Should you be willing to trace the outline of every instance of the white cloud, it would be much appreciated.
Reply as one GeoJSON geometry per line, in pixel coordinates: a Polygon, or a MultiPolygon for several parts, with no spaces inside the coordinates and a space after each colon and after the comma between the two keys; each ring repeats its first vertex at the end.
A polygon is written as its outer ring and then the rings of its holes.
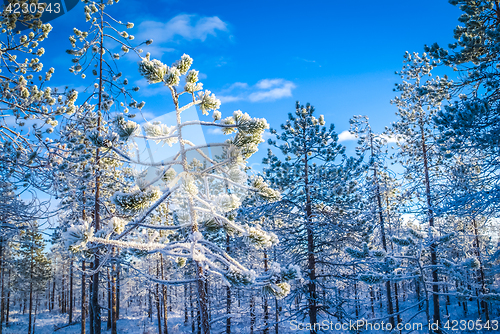
{"type": "Polygon", "coordinates": [[[268,101],[272,101],[283,98],[292,96],[292,90],[297,87],[293,82],[279,78],[277,79],[265,79],[261,80],[252,86],[248,85],[247,83],[237,82],[233,84],[228,88],[221,91],[222,92],[216,96],[223,102],[231,102],[245,100],[253,102],[268,101]]]}
{"type": "Polygon", "coordinates": [[[218,135],[223,135],[223,133],[221,129],[222,128],[216,127],[211,127],[213,128],[209,128],[207,132],[209,133],[207,134],[218,135]]]}
{"type": "Polygon", "coordinates": [[[353,134],[346,130],[342,132],[338,135],[338,142],[350,141],[357,140],[357,137],[353,134]]]}
{"type": "Polygon", "coordinates": [[[144,21],[139,26],[139,30],[143,33],[139,33],[137,37],[143,40],[153,39],[154,44],[163,43],[171,41],[177,36],[179,36],[187,40],[198,40],[205,41],[208,36],[211,35],[216,36],[218,31],[228,31],[228,25],[216,16],[210,17],[200,17],[196,15],[180,14],[165,23],[156,21],[144,21]]]}

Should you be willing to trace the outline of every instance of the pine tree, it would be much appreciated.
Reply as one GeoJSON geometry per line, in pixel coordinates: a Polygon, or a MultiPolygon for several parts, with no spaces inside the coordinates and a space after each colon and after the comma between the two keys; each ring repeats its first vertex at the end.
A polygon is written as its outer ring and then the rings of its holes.
{"type": "MultiPolygon", "coordinates": [[[[410,186],[410,194],[418,199],[416,203],[419,213],[425,213],[429,228],[430,239],[436,233],[435,226],[437,190],[435,188],[438,183],[444,155],[440,148],[436,127],[432,121],[433,116],[438,112],[443,101],[449,98],[449,82],[444,78],[430,79],[432,69],[437,65],[438,61],[429,59],[426,54],[421,56],[415,53],[411,54],[407,52],[405,56],[403,69],[398,73],[404,81],[400,84],[396,84],[395,90],[402,93],[391,102],[398,107],[399,120],[390,128],[390,134],[398,139],[399,150],[398,154],[399,160],[405,168],[405,177],[410,186]],[[422,199],[423,203],[418,200],[422,199]]],[[[441,324],[439,293],[438,252],[438,243],[431,243],[430,247],[432,270],[433,292],[433,322],[441,324]]]]}
{"type": "Polygon", "coordinates": [[[29,311],[28,334],[34,333],[34,322],[32,318],[33,309],[38,300],[38,294],[43,293],[47,286],[47,283],[51,277],[51,265],[44,251],[45,243],[39,229],[37,222],[32,222],[29,227],[21,233],[19,244],[17,265],[21,278],[21,290],[25,292],[29,293],[29,311]]]}
{"type": "MultiPolygon", "coordinates": [[[[83,31],[73,28],[74,35],[68,37],[73,48],[66,52],[74,57],[73,61],[74,65],[69,68],[71,72],[84,78],[91,73],[95,76],[94,86],[90,96],[97,97],[97,105],[93,106],[85,103],[81,106],[79,111],[80,121],[86,122],[85,118],[90,118],[94,124],[86,128],[79,127],[78,131],[88,131],[87,136],[95,146],[92,152],[92,170],[94,181],[93,188],[83,192],[88,196],[93,195],[92,222],[96,235],[103,227],[102,216],[105,211],[101,204],[106,199],[109,186],[113,184],[104,178],[107,170],[115,163],[116,157],[110,156],[108,147],[112,141],[116,141],[118,135],[108,132],[106,125],[113,121],[110,117],[112,108],[128,116],[129,107],[140,109],[144,106],[144,102],[139,103],[132,98],[132,92],[138,88],[128,86],[128,79],[122,77],[116,66],[116,60],[127,53],[132,52],[138,54],[143,51],[130,43],[135,38],[126,31],[119,31],[124,28],[130,29],[134,26],[131,22],[124,23],[113,18],[107,11],[107,6],[119,1],[100,1],[84,1],[85,18],[89,25],[89,30],[83,31]],[[111,52],[117,42],[120,47],[120,52],[111,52]],[[97,143],[91,139],[101,138],[104,142],[97,143]]],[[[92,294],[90,304],[92,308],[92,323],[91,334],[101,334],[101,316],[99,302],[99,271],[95,270],[93,276],[92,294]]],[[[99,248],[94,255],[94,268],[101,268],[100,258],[105,256],[99,248]]],[[[112,323],[112,330],[116,333],[116,322],[112,323]]],[[[119,136],[126,136],[133,134],[121,132],[119,136]]],[[[112,291],[117,291],[115,285],[112,291]]]]}
{"type": "MultiPolygon", "coordinates": [[[[322,115],[317,118],[313,115],[315,111],[311,105],[301,106],[297,101],[295,113],[289,114],[287,122],[281,126],[282,134],[273,129],[271,131],[281,143],[269,139],[269,144],[277,148],[284,157],[284,162],[270,150],[263,162],[268,165],[264,171],[266,179],[281,192],[284,198],[282,206],[274,211],[274,217],[286,221],[281,228],[283,233],[287,224],[291,228],[289,234],[284,233],[280,244],[292,248],[300,247],[297,251],[295,262],[306,267],[307,276],[306,307],[311,324],[317,323],[319,312],[328,311],[328,301],[321,302],[319,287],[326,291],[328,288],[320,283],[317,278],[319,268],[326,279],[331,273],[323,272],[329,267],[327,255],[322,251],[332,249],[339,235],[347,231],[341,232],[344,220],[349,219],[349,214],[355,211],[357,177],[360,175],[359,161],[343,156],[345,148],[337,143],[338,137],[334,130],[333,124],[328,128],[324,127],[325,121],[322,115]],[[321,264],[318,268],[318,257],[321,264]],[[339,157],[341,162],[335,162],[339,157]],[[283,216],[278,215],[281,210],[283,216]],[[308,246],[303,248],[297,245],[308,246]]],[[[313,328],[310,333],[316,333],[313,328]]]]}
{"type": "MultiPolygon", "coordinates": [[[[260,245],[271,245],[274,237],[255,227],[239,225],[229,213],[238,208],[248,191],[263,197],[278,198],[278,194],[267,186],[260,177],[249,181],[243,169],[247,158],[257,151],[257,144],[262,141],[262,134],[267,126],[265,119],[253,119],[240,111],[233,112],[233,116],[217,122],[222,117],[217,107],[221,104],[210,91],[196,93],[203,87],[198,81],[198,71],[189,70],[193,59],[186,55],[170,67],[157,60],[151,60],[148,54],[140,63],[140,72],[151,83],[162,83],[169,87],[176,110],[177,124],[171,127],[156,123],[148,123],[142,128],[145,133],[141,138],[169,144],[178,144],[179,152],[173,159],[152,163],[142,162],[130,156],[127,151],[121,149],[117,140],[107,140],[96,132],[89,137],[97,147],[108,147],[129,163],[151,169],[155,176],[151,179],[144,170],[136,175],[135,188],[115,193],[113,199],[118,214],[128,219],[114,217],[109,221],[113,227],[100,235],[96,235],[85,226],[75,227],[67,231],[72,237],[73,243],[92,242],[156,253],[160,252],[165,256],[191,260],[194,265],[198,292],[198,305],[203,333],[210,333],[207,304],[206,286],[208,278],[204,268],[208,265],[209,270],[218,273],[227,284],[244,286],[254,284],[264,285],[275,284],[278,293],[287,294],[290,286],[285,281],[294,278],[295,268],[285,269],[281,272],[259,279],[254,272],[245,268],[225,253],[218,254],[219,248],[204,239],[202,232],[208,228],[222,229],[245,237],[247,241],[260,245]],[[225,142],[196,146],[183,136],[182,128],[192,125],[212,126],[221,127],[226,134],[236,134],[225,142]],[[150,217],[167,198],[175,209],[173,217],[174,226],[163,227],[150,223],[150,217]],[[185,109],[198,105],[204,114],[213,109],[214,122],[196,121],[183,121],[180,116],[185,109]],[[155,231],[164,229],[175,231],[179,237],[170,240],[163,237],[158,243],[159,234],[155,231]],[[184,94],[190,95],[193,101],[180,107],[180,97],[184,94]],[[186,76],[186,84],[180,93],[176,89],[182,75],[186,76]],[[207,156],[207,147],[222,149],[212,157],[207,156]],[[186,248],[186,239],[191,246],[186,248]]],[[[138,135],[139,126],[131,121],[126,121],[119,114],[114,123],[117,133],[124,133],[120,140],[124,142],[138,135]]],[[[181,282],[160,280],[161,284],[177,284],[181,282]]]]}
{"type": "MultiPolygon", "coordinates": [[[[461,156],[475,155],[473,151],[482,150],[481,157],[475,162],[481,167],[482,176],[476,180],[474,199],[468,206],[469,210],[468,214],[479,213],[488,215],[487,210],[496,211],[498,199],[499,178],[492,176],[497,174],[498,168],[495,162],[498,158],[499,118],[498,97],[500,92],[497,74],[497,69],[499,65],[499,52],[497,48],[499,37],[496,33],[498,21],[499,2],[493,1],[450,0],[451,4],[458,7],[463,13],[459,18],[460,24],[454,30],[454,43],[449,44],[448,49],[442,48],[436,43],[425,47],[426,52],[436,59],[441,60],[441,64],[451,68],[458,74],[455,82],[451,83],[450,92],[453,96],[454,100],[437,113],[434,120],[441,130],[441,139],[446,145],[450,157],[454,154],[461,156]]],[[[455,207],[462,206],[459,199],[455,207]]]]}
{"type": "MultiPolygon", "coordinates": [[[[365,188],[369,191],[369,205],[366,207],[371,208],[371,214],[376,215],[369,220],[375,219],[379,222],[374,225],[379,227],[380,235],[379,239],[384,253],[389,255],[387,231],[387,223],[384,218],[383,190],[383,184],[380,179],[380,174],[384,173],[384,156],[383,147],[387,144],[387,140],[382,136],[376,134],[372,130],[367,117],[358,116],[354,116],[351,121],[351,127],[350,132],[354,134],[358,139],[357,151],[363,155],[367,152],[368,156],[368,172],[372,174],[367,176],[368,181],[365,188]]],[[[394,317],[390,315],[394,314],[391,283],[389,280],[385,282],[386,290],[387,308],[390,324],[395,327],[394,317]]],[[[389,266],[384,267],[394,269],[389,266]]]]}

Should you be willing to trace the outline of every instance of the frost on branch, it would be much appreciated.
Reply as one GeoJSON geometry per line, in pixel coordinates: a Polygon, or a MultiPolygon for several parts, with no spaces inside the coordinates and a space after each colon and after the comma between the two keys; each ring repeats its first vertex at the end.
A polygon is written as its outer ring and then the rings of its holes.
{"type": "Polygon", "coordinates": [[[293,265],[289,265],[286,269],[282,269],[278,263],[273,263],[269,271],[271,276],[268,283],[262,288],[262,291],[265,296],[273,296],[279,299],[286,297],[290,293],[291,287],[288,281],[301,280],[302,278],[299,266],[293,265]]]}
{"type": "Polygon", "coordinates": [[[266,120],[262,118],[252,118],[246,113],[245,113],[238,110],[234,112],[232,117],[228,117],[222,120],[221,123],[227,125],[235,125],[235,128],[227,127],[223,129],[223,133],[228,134],[236,132],[236,136],[228,140],[227,142],[240,148],[242,155],[246,158],[248,158],[258,150],[257,145],[264,141],[262,138],[264,131],[269,128],[269,126],[266,120]]]}
{"type": "Polygon", "coordinates": [[[164,64],[160,61],[156,59],[150,60],[148,53],[143,59],[139,65],[139,71],[142,76],[146,78],[149,83],[152,84],[162,82],[164,77],[168,70],[168,66],[164,64]]]}
{"type": "Polygon", "coordinates": [[[158,199],[161,195],[161,191],[156,187],[152,187],[148,189],[143,191],[137,190],[131,193],[116,192],[113,197],[112,201],[122,212],[130,214],[138,213],[145,208],[149,207],[151,203],[158,199]]]}
{"type": "Polygon", "coordinates": [[[220,100],[215,97],[215,95],[208,90],[203,91],[205,92],[199,92],[198,95],[198,100],[200,103],[200,107],[204,115],[208,115],[211,110],[218,110],[221,104],[220,100]]]}
{"type": "Polygon", "coordinates": [[[142,126],[144,131],[145,131],[146,135],[151,137],[158,145],[159,143],[168,144],[171,148],[172,144],[173,144],[178,142],[178,138],[174,135],[176,131],[176,126],[168,126],[159,122],[155,122],[151,123],[149,122],[142,126]],[[155,139],[155,137],[161,137],[161,139],[155,139]]]}
{"type": "Polygon", "coordinates": [[[67,229],[67,231],[63,233],[63,238],[66,246],[71,252],[76,253],[80,252],[86,249],[87,242],[92,238],[94,234],[90,219],[85,220],[80,220],[78,225],[73,225],[67,229]]]}
{"type": "Polygon", "coordinates": [[[278,243],[278,239],[276,235],[271,232],[267,232],[263,231],[260,227],[256,226],[250,227],[245,225],[246,234],[247,232],[246,238],[248,242],[258,248],[269,248],[278,243]]]}
{"type": "Polygon", "coordinates": [[[281,199],[280,193],[277,191],[269,187],[269,186],[264,180],[261,176],[257,176],[252,179],[252,187],[258,190],[257,195],[264,199],[268,200],[272,202],[277,201],[281,199]]]}
{"type": "Polygon", "coordinates": [[[227,271],[224,276],[231,285],[239,287],[248,286],[255,283],[255,279],[256,275],[253,270],[243,270],[231,265],[227,271]]]}
{"type": "Polygon", "coordinates": [[[131,137],[133,137],[139,134],[140,130],[140,128],[138,124],[130,120],[126,120],[123,116],[124,115],[120,115],[115,118],[115,120],[117,133],[119,136],[121,140],[126,141],[131,137]]]}
{"type": "Polygon", "coordinates": [[[349,247],[345,250],[348,254],[354,258],[359,259],[363,259],[367,258],[370,254],[368,247],[369,246],[365,243],[363,243],[363,249],[362,251],[354,249],[349,247]]]}
{"type": "Polygon", "coordinates": [[[361,274],[358,276],[360,280],[370,285],[378,284],[383,282],[387,280],[384,275],[378,273],[372,272],[366,272],[368,273],[361,274]]]}
{"type": "Polygon", "coordinates": [[[189,70],[193,62],[193,60],[189,55],[185,54],[184,53],[181,57],[181,59],[174,63],[174,66],[178,69],[180,74],[183,75],[185,75],[189,70]]]}

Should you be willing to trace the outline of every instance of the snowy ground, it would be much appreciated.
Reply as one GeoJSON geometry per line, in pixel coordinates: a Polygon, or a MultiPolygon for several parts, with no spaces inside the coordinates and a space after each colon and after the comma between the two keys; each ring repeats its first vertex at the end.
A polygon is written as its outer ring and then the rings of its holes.
{"type": "MultiPolygon", "coordinates": [[[[117,324],[118,334],[157,334],[156,317],[149,319],[146,314],[137,310],[123,309],[120,315],[122,319],[118,320],[117,324]]],[[[68,323],[68,315],[55,312],[43,312],[37,315],[34,334],[80,334],[80,322],[66,327],[62,327],[68,323]]],[[[465,316],[454,300],[448,307],[451,317],[446,317],[443,309],[443,320],[464,320],[477,321],[477,310],[474,303],[469,303],[468,315],[465,316]]],[[[3,334],[27,334],[28,314],[24,315],[11,311],[10,320],[10,326],[4,330],[3,334]]],[[[170,312],[169,317],[169,334],[185,334],[192,333],[190,323],[184,327],[184,318],[182,312],[170,312]]],[[[234,312],[232,334],[250,334],[250,325],[245,310],[240,309],[240,313],[234,312]]],[[[297,322],[293,323],[286,321],[280,324],[279,334],[308,334],[309,330],[301,330],[306,324],[297,322]]],[[[225,321],[214,321],[211,332],[217,334],[225,332],[225,321]]],[[[500,333],[500,330],[463,330],[451,331],[447,333],[486,333],[500,333]]],[[[352,331],[332,328],[321,332],[326,333],[344,334],[355,333],[352,331]]],[[[410,321],[426,324],[425,314],[421,313],[410,321]]],[[[401,334],[429,333],[425,326],[422,330],[409,331],[404,329],[401,334]]],[[[379,334],[390,334],[388,330],[369,330],[362,333],[379,334]]],[[[500,311],[497,307],[491,310],[492,319],[500,319],[500,311]]],[[[261,318],[257,320],[255,334],[262,334],[262,329],[257,328],[264,323],[261,318]]],[[[106,318],[103,317],[102,334],[110,334],[110,330],[106,330],[106,318]]],[[[409,306],[408,302],[402,302],[400,306],[402,310],[409,306]]],[[[404,322],[409,320],[409,313],[402,316],[404,322]]],[[[372,314],[362,314],[367,318],[373,318],[372,314]]],[[[272,326],[269,332],[274,334],[276,330],[272,326]]],[[[79,318],[79,314],[75,312],[75,318],[79,318]]],[[[87,334],[89,332],[87,321],[87,334]]],[[[397,330],[391,333],[399,333],[397,330]]],[[[380,315],[376,314],[375,318],[380,315]]]]}
{"type": "MultiPolygon", "coordinates": [[[[45,312],[37,315],[35,330],[35,334],[80,334],[81,323],[77,323],[71,326],[61,328],[68,323],[68,315],[63,315],[55,313],[45,312]],[[58,326],[60,329],[55,330],[58,326]]],[[[121,334],[157,334],[158,332],[154,319],[152,323],[147,317],[141,316],[125,316],[117,322],[117,331],[121,334]]],[[[10,326],[4,330],[4,334],[23,334],[28,332],[28,315],[11,314],[10,326]]],[[[169,334],[177,334],[190,333],[191,329],[183,326],[182,319],[173,315],[169,321],[169,334]]],[[[103,334],[111,333],[111,330],[106,330],[106,321],[102,321],[103,334]]],[[[87,333],[89,333],[88,325],[87,321],[87,333]]]]}

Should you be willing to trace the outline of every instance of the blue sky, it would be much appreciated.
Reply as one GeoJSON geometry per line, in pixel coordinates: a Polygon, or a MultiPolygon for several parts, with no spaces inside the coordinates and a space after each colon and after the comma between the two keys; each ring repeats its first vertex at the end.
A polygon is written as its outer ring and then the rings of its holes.
{"type": "MultiPolygon", "coordinates": [[[[458,24],[459,10],[445,1],[355,1],[182,1],[166,0],[150,1],[122,0],[110,10],[116,19],[135,23],[135,27],[127,32],[134,34],[136,43],[151,38],[155,42],[145,50],[169,65],[186,53],[195,59],[192,67],[200,71],[204,87],[215,93],[223,102],[221,109],[223,116],[239,109],[256,117],[264,117],[276,129],[294,109],[295,101],[308,102],[315,106],[318,114],[324,114],[327,123],[334,123],[338,133],[347,130],[349,117],[356,114],[368,115],[375,130],[381,131],[395,119],[395,108],[389,102],[396,95],[392,90],[398,78],[393,72],[401,68],[404,51],[422,51],[424,45],[436,42],[445,45],[453,41],[453,28],[458,24]]],[[[92,83],[90,77],[84,80],[67,72],[72,59],[63,52],[70,46],[68,39],[74,26],[83,29],[83,3],[51,23],[54,27],[45,47],[48,51],[44,57],[45,66],[56,66],[53,85],[70,85],[81,88],[92,83]]],[[[150,88],[139,76],[137,70],[137,57],[130,56],[120,60],[119,67],[123,74],[142,88],[136,99],[146,101],[144,112],[148,119],[174,110],[166,91],[160,87],[150,88]]],[[[208,140],[222,140],[222,136],[206,133],[208,140]]],[[[252,161],[259,162],[266,150],[261,151],[252,161]]]]}

